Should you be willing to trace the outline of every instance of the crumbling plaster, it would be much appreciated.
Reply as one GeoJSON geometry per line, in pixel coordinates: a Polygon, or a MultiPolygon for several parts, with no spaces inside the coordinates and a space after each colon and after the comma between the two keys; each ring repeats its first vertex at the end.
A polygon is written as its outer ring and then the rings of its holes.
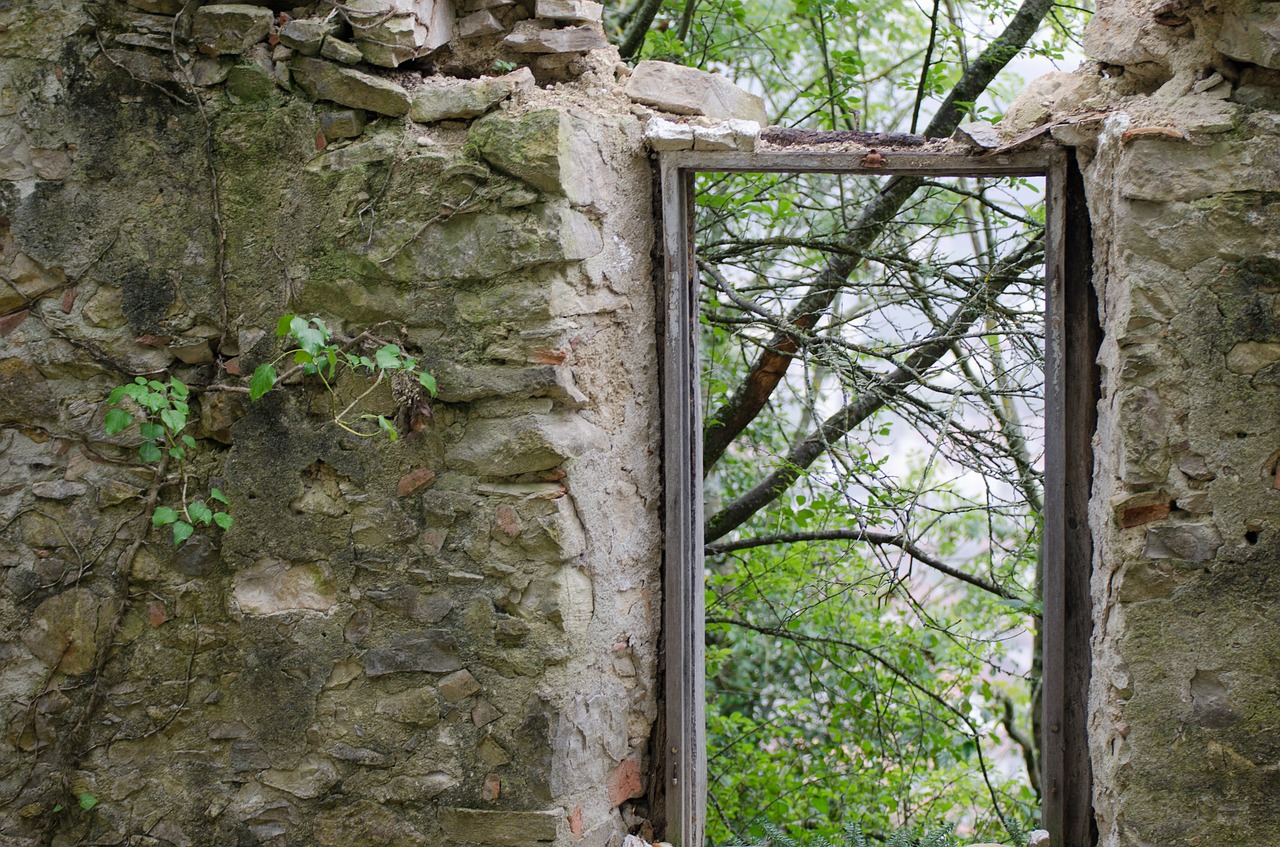
{"type": "Polygon", "coordinates": [[[1073,74],[1054,74],[1033,83],[1005,118],[1009,133],[1047,125],[1056,139],[1075,148],[1084,173],[1095,246],[1093,277],[1102,314],[1101,385],[1091,517],[1095,549],[1093,581],[1093,677],[1089,701],[1095,808],[1102,847],[1273,843],[1279,823],[1280,753],[1276,733],[1280,670],[1280,600],[1273,575],[1280,559],[1280,484],[1276,475],[1280,351],[1280,108],[1280,3],[1120,2],[1100,3],[1083,41],[1094,61],[1073,74]]]}

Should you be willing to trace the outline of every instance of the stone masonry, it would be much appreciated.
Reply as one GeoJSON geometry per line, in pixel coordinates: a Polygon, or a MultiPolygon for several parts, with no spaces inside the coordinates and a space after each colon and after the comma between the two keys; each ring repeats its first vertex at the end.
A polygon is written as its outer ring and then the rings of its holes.
{"type": "Polygon", "coordinates": [[[221,845],[615,844],[644,826],[650,732],[655,716],[660,606],[652,182],[640,121],[615,76],[616,52],[601,50],[598,3],[440,3],[201,4],[147,0],[88,5],[51,0],[0,8],[0,702],[0,844],[221,845]],[[256,403],[245,395],[248,374],[283,350],[274,329],[281,314],[320,315],[342,339],[369,333],[415,354],[438,380],[438,397],[409,388],[340,375],[332,399],[316,378],[290,380],[256,403]],[[105,397],[119,383],[170,373],[192,387],[195,448],[182,480],[138,459],[138,428],[107,435],[105,397]],[[202,528],[178,549],[146,517],[212,485],[228,495],[231,529],[202,528]],[[331,422],[331,404],[356,401],[355,413],[384,414],[399,424],[400,439],[354,437],[331,422]],[[429,74],[430,63],[480,66],[472,78],[429,74]],[[489,66],[502,56],[529,59],[517,71],[489,66]],[[528,51],[567,32],[567,49],[528,51]],[[556,90],[534,84],[575,78],[556,90]]]}
{"type": "MultiPolygon", "coordinates": [[[[376,0],[317,3],[34,0],[0,7],[0,844],[313,845],[620,845],[647,836],[661,612],[652,150],[753,150],[765,117],[760,102],[713,76],[655,62],[624,69],[606,44],[593,0],[376,0]],[[251,403],[248,375],[284,351],[274,329],[281,315],[319,316],[357,354],[391,341],[423,361],[439,391],[345,374],[332,387],[299,373],[251,403]],[[138,428],[107,434],[107,395],[125,381],[173,374],[191,387],[194,446],[182,472],[140,460],[138,428]],[[213,485],[227,493],[233,526],[203,528],[176,549],[149,516],[213,485]],[[330,419],[344,407],[395,422],[397,441],[348,434],[330,419]]],[[[1104,337],[1091,525],[1095,541],[1091,750],[1102,847],[1275,843],[1280,789],[1280,582],[1280,201],[1280,2],[1241,0],[1220,4],[1110,0],[1084,34],[1091,64],[1035,81],[1007,113],[1000,140],[976,126],[965,137],[982,147],[1032,135],[1074,148],[1086,178],[1104,337]]]]}
{"type": "Polygon", "coordinates": [[[1280,587],[1275,578],[1280,546],[1280,251],[1280,2],[1162,3],[1115,0],[1101,3],[1083,41],[1095,62],[1070,75],[1058,73],[1034,82],[1007,114],[1008,133],[1049,126],[1055,139],[1075,147],[1084,171],[1095,244],[1094,279],[1103,318],[1102,385],[1091,518],[1095,543],[1093,669],[1089,727],[1099,845],[1273,845],[1280,830],[1280,687],[1280,587]]]}

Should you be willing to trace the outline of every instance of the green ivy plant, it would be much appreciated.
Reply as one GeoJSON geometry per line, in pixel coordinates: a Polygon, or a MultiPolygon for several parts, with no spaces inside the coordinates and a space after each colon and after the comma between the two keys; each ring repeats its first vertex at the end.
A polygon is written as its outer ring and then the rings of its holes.
{"type": "Polygon", "coordinates": [[[167,382],[140,377],[113,390],[106,401],[111,406],[104,419],[105,432],[112,435],[122,432],[134,423],[140,414],[139,431],[144,440],[139,449],[139,456],[146,464],[155,465],[167,457],[177,462],[182,483],[181,509],[159,506],[152,512],[152,525],[157,528],[171,526],[175,546],[180,546],[193,534],[196,526],[217,526],[225,531],[232,526],[233,518],[222,508],[230,504],[225,494],[216,487],[209,488],[208,503],[200,499],[190,500],[187,495],[190,456],[197,446],[196,439],[186,432],[190,414],[188,385],[171,375],[167,382]],[[136,412],[129,411],[123,404],[127,397],[136,412]]]}
{"type": "MultiPolygon", "coordinates": [[[[353,412],[357,405],[387,379],[391,379],[398,397],[424,392],[433,399],[436,394],[436,379],[421,367],[420,362],[398,345],[370,340],[367,351],[356,343],[372,338],[367,333],[344,345],[337,342],[322,319],[283,315],[277,323],[277,338],[287,338],[291,348],[272,360],[257,367],[250,380],[249,399],[257,401],[293,372],[318,378],[332,398],[334,424],[362,438],[383,434],[394,442],[400,435],[388,415],[353,412]],[[333,382],[341,369],[373,379],[366,390],[339,411],[333,382]],[[281,377],[275,369],[282,360],[292,357],[295,368],[281,377]],[[373,422],[373,426],[360,427],[361,422],[373,422]],[[415,390],[404,391],[406,383],[415,390]]],[[[137,423],[143,440],[138,453],[143,462],[156,466],[169,459],[178,463],[181,490],[179,507],[159,506],[153,510],[151,522],[155,528],[171,526],[174,546],[180,546],[200,527],[230,528],[233,524],[228,497],[217,487],[210,488],[206,499],[189,499],[190,457],[199,444],[186,430],[190,421],[189,386],[173,375],[165,382],[140,376],[110,392],[104,428],[112,436],[137,423]]]]}
{"type": "Polygon", "coordinates": [[[370,437],[382,433],[392,441],[398,440],[398,432],[387,415],[363,413],[350,417],[356,406],[388,378],[401,377],[417,384],[431,397],[435,398],[437,387],[435,377],[421,368],[419,360],[394,343],[383,343],[368,353],[336,343],[330,331],[320,318],[304,318],[294,315],[284,315],[278,320],[276,334],[278,338],[287,338],[293,346],[275,359],[256,367],[250,382],[250,398],[255,401],[271,390],[280,378],[275,366],[290,356],[304,374],[317,376],[330,395],[333,407],[332,421],[345,431],[361,437],[370,437]],[[341,368],[374,379],[368,388],[340,411],[337,407],[334,379],[341,368]],[[354,424],[358,421],[376,422],[376,429],[361,429],[354,424]]]}

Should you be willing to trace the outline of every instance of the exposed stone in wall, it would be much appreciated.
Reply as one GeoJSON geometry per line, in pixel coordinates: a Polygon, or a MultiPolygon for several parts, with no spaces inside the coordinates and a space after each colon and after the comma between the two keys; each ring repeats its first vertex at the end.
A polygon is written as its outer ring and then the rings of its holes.
{"type": "MultiPolygon", "coordinates": [[[[282,15],[277,4],[202,6],[185,27],[175,2],[107,3],[97,23],[76,3],[32,3],[0,10],[5,37],[0,75],[0,711],[0,842],[332,845],[573,843],[570,820],[587,844],[618,844],[637,813],[655,707],[658,572],[656,383],[650,169],[631,102],[614,80],[615,53],[584,57],[578,82],[547,91],[525,70],[488,80],[423,82],[419,69],[378,70],[375,64],[430,47],[438,4],[397,3],[379,36],[320,7],[282,15]],[[356,439],[329,423],[329,395],[309,381],[278,388],[256,404],[234,391],[257,364],[279,352],[274,323],[282,313],[318,314],[347,338],[373,327],[419,356],[440,384],[428,418],[401,408],[402,439],[356,439]],[[160,485],[138,458],[136,429],[108,437],[103,422],[107,392],[130,376],[170,371],[193,387],[198,448],[190,486],[220,485],[236,522],[228,532],[202,531],[178,549],[140,521],[150,496],[175,504],[180,480],[160,485]],[[182,54],[191,37],[205,52],[175,63],[170,36],[182,54]]],[[[595,3],[552,3],[535,11],[552,25],[591,26],[595,3]]],[[[358,408],[396,409],[398,396],[380,388],[358,408]]],[[[368,384],[343,377],[337,397],[354,400],[368,384]]]]}
{"type": "Polygon", "coordinates": [[[1280,551],[1280,417],[1280,300],[1280,80],[1271,57],[1279,43],[1280,3],[1156,4],[1123,1],[1101,4],[1084,40],[1099,65],[1037,81],[1008,113],[1012,131],[1054,123],[1053,136],[1075,147],[1085,172],[1096,249],[1094,275],[1103,316],[1102,386],[1091,519],[1094,537],[1094,655],[1090,734],[1097,817],[1102,847],[1273,843],[1280,826],[1276,680],[1280,671],[1280,594],[1273,574],[1280,551]]]}

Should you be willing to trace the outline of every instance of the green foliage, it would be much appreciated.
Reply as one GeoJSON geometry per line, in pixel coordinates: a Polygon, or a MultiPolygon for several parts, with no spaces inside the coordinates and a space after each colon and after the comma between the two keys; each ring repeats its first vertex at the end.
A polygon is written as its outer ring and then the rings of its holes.
{"type": "Polygon", "coordinates": [[[288,314],[281,317],[277,324],[276,335],[296,345],[270,362],[263,363],[256,368],[250,380],[250,397],[255,401],[271,390],[279,379],[276,367],[283,359],[290,358],[303,375],[316,376],[335,401],[334,379],[344,370],[360,375],[373,377],[373,382],[363,394],[341,411],[334,403],[333,422],[351,434],[367,437],[381,433],[394,442],[400,435],[387,415],[364,413],[349,417],[359,401],[370,394],[386,378],[401,374],[416,383],[430,397],[436,396],[437,386],[435,378],[421,367],[419,360],[394,343],[383,343],[368,350],[358,349],[352,350],[337,342],[324,322],[318,317],[308,319],[288,314]],[[373,430],[361,430],[353,426],[354,421],[371,421],[374,425],[373,430]]]}
{"type": "MultiPolygon", "coordinates": [[[[143,441],[138,450],[142,462],[156,466],[164,460],[177,463],[181,499],[176,506],[159,505],[153,510],[151,521],[154,528],[171,527],[174,546],[180,546],[200,528],[227,530],[235,523],[228,510],[231,502],[221,489],[211,486],[205,499],[189,497],[193,455],[200,445],[187,430],[191,415],[189,386],[173,375],[166,381],[139,377],[114,389],[108,397],[104,425],[107,434],[117,435],[136,423],[143,441]]],[[[382,433],[394,442],[400,435],[387,414],[352,414],[357,404],[388,378],[406,377],[426,395],[434,398],[437,388],[435,378],[421,367],[419,360],[394,343],[374,343],[367,349],[351,349],[337,342],[322,319],[285,315],[278,320],[277,335],[296,345],[272,361],[256,367],[249,384],[249,398],[257,402],[281,381],[275,365],[289,357],[298,373],[318,378],[331,397],[336,397],[334,381],[341,372],[351,372],[363,378],[373,377],[371,385],[342,411],[335,408],[333,419],[344,430],[365,437],[382,433]],[[370,421],[373,427],[368,431],[356,430],[353,421],[370,421]]],[[[423,400],[416,411],[427,409],[423,400]]]]}
{"type": "MultiPolygon", "coordinates": [[[[1036,198],[1018,184],[937,181],[913,197],[909,216],[893,222],[861,258],[826,317],[809,335],[767,407],[738,437],[706,477],[709,517],[757,488],[765,471],[786,467],[791,449],[841,406],[885,393],[883,378],[1007,266],[1011,270],[979,332],[966,327],[940,362],[889,395],[885,406],[843,437],[829,438],[822,458],[725,540],[729,544],[780,535],[833,533],[840,536],[710,552],[707,575],[709,842],[754,843],[766,834],[756,816],[789,822],[812,837],[836,838],[833,820],[856,815],[871,831],[885,835],[919,820],[953,820],[965,839],[996,840],[1004,831],[1002,817],[1032,817],[1038,803],[1004,721],[1028,734],[1034,676],[1028,654],[1036,619],[1036,557],[1040,532],[1038,462],[1040,295],[1036,198]],[[984,588],[946,578],[892,539],[910,541],[918,554],[979,578],[984,588]],[[880,532],[880,544],[857,539],[861,530],[880,532]]],[[[740,386],[756,356],[829,261],[883,182],[818,175],[716,175],[703,178],[698,199],[698,252],[703,261],[703,388],[709,434],[722,426],[714,416],[740,386]]]]}
{"type": "MultiPolygon", "coordinates": [[[[187,495],[192,456],[199,444],[187,431],[190,413],[188,385],[171,375],[167,382],[140,377],[113,390],[106,401],[113,407],[106,412],[104,430],[111,435],[119,434],[137,422],[143,441],[138,454],[144,463],[155,464],[166,458],[176,462],[182,482],[180,509],[157,506],[152,513],[152,525],[157,528],[171,525],[174,546],[180,546],[193,534],[195,526],[214,526],[226,531],[233,525],[233,518],[226,510],[215,511],[202,500],[189,501],[187,495]]],[[[229,500],[218,488],[211,488],[209,500],[228,507],[229,500]]]]}

